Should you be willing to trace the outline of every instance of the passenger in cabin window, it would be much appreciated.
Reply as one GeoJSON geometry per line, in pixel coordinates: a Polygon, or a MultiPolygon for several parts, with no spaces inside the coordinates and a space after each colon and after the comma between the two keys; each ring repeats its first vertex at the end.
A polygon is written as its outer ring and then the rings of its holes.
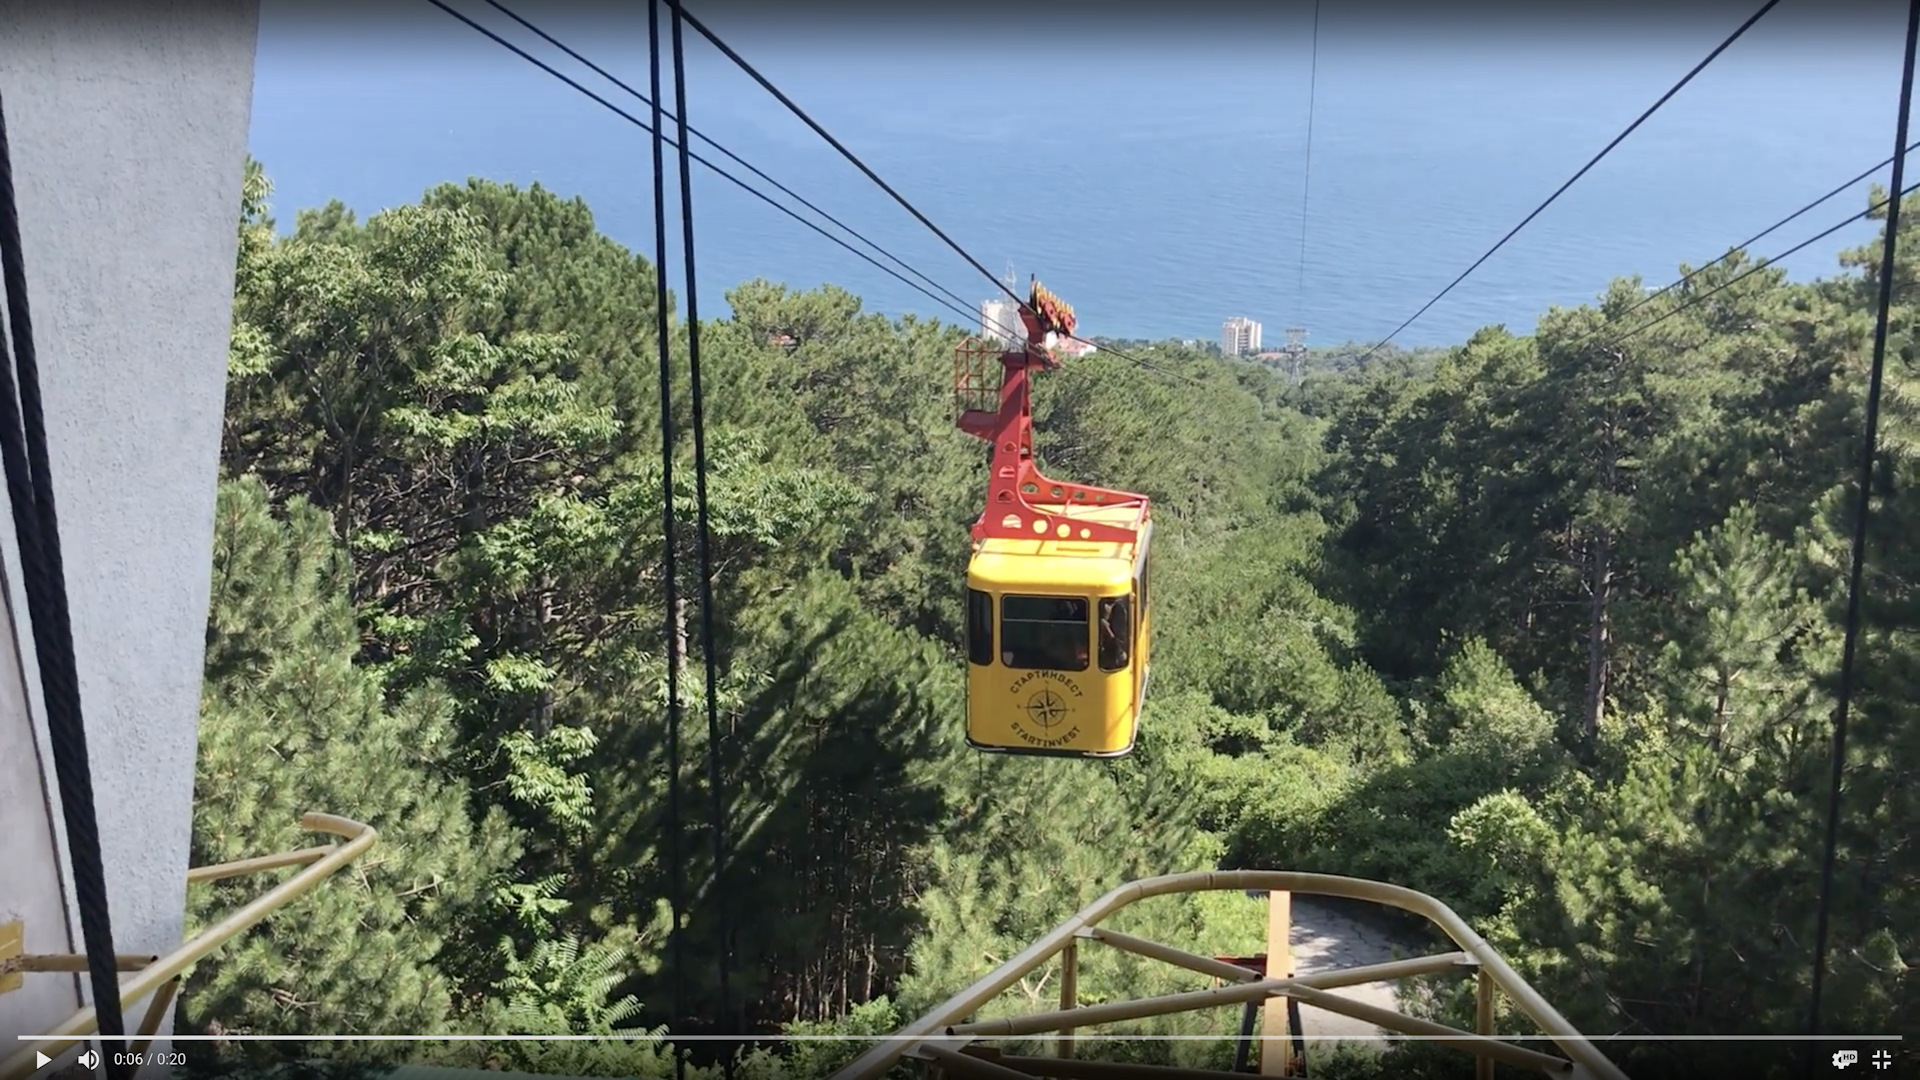
{"type": "Polygon", "coordinates": [[[1126,667],[1129,661],[1131,627],[1129,621],[1128,599],[1123,597],[1100,600],[1099,624],[1099,655],[1103,670],[1113,671],[1126,667]]]}

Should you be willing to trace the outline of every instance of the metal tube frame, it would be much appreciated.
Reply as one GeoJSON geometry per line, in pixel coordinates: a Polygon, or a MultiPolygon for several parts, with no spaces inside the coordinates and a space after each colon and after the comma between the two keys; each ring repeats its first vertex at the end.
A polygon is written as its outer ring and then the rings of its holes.
{"type": "Polygon", "coordinates": [[[1226,1073],[1217,1070],[1143,1064],[1069,1060],[1054,1058],[1007,1055],[985,1057],[990,1051],[981,1047],[968,1047],[961,1055],[969,1057],[980,1056],[1005,1068],[1015,1070],[1024,1077],[1055,1077],[1064,1080],[1244,1080],[1248,1073],[1226,1073]]]}
{"type": "MultiPolygon", "coordinates": [[[[1077,987],[1078,963],[1078,943],[1070,940],[1062,951],[1062,965],[1060,991],[1060,1008],[1062,1012],[1075,1010],[1078,1006],[1077,987]]],[[[1056,1052],[1061,1059],[1074,1057],[1074,1028],[1062,1028],[1056,1052]]]]}
{"type": "MultiPolygon", "coordinates": [[[[1476,1031],[1480,1036],[1493,1036],[1496,1019],[1495,1002],[1496,985],[1486,972],[1481,971],[1476,973],[1476,1031]]],[[[1475,1080],[1495,1080],[1494,1059],[1487,1054],[1478,1054],[1476,1058],[1475,1080]]]]}
{"type": "MultiPolygon", "coordinates": [[[[1239,1002],[1260,1002],[1270,996],[1284,996],[1296,990],[1320,991],[1462,969],[1464,954],[1458,952],[1379,963],[1282,979],[1265,979],[1250,971],[1250,979],[1239,984],[1186,993],[1130,1000],[946,1027],[945,1035],[972,1037],[1020,1036],[1055,1031],[1070,1031],[1074,1027],[1162,1015],[1239,1002]]],[[[1456,1030],[1437,1025],[1434,1034],[1450,1033],[1456,1030]]],[[[1181,951],[1160,945],[1170,953],[1181,951]]]]}
{"type": "MultiPolygon", "coordinates": [[[[88,971],[87,959],[84,955],[70,954],[28,954],[0,960],[0,975],[15,973],[84,973],[88,971]]],[[[116,972],[138,972],[158,959],[158,955],[116,954],[115,959],[116,972]]]]}
{"type": "MultiPolygon", "coordinates": [[[[1466,1049],[1480,1059],[1476,1072],[1490,1071],[1493,1058],[1579,1080],[1627,1080],[1625,1074],[1515,972],[1493,948],[1447,905],[1419,891],[1364,879],[1299,872],[1244,870],[1171,874],[1124,883],[1093,902],[985,976],[871,1048],[835,1075],[835,1080],[876,1080],[903,1057],[932,1058],[953,1074],[989,1075],[978,1057],[953,1049],[953,1037],[1027,1034],[1291,995],[1305,1003],[1363,1019],[1403,1034],[1438,1036],[1438,1041],[1466,1049]],[[1138,948],[1142,940],[1097,929],[1097,924],[1138,901],[1154,896],[1228,890],[1296,893],[1358,900],[1400,909],[1425,918],[1454,942],[1460,952],[1283,979],[1253,979],[1204,991],[1057,1011],[1051,1014],[969,1024],[964,1021],[1018,981],[1083,937],[1218,977],[1241,977],[1214,970],[1218,962],[1149,941],[1151,952],[1138,948]],[[1445,970],[1477,971],[1484,1008],[1477,1010],[1475,1034],[1324,993],[1327,988],[1445,970]],[[1501,992],[1567,1056],[1564,1060],[1491,1038],[1493,992],[1501,992]]],[[[1114,1076],[1095,1062],[1073,1062],[1069,1073],[1077,1077],[1114,1076]]],[[[1042,1058],[1057,1075],[1069,1075],[1065,1061],[1042,1058]]],[[[992,1076],[1004,1077],[1010,1069],[1009,1061],[990,1066],[992,1076]]]]}
{"type": "MultiPolygon", "coordinates": [[[[225,917],[166,956],[117,956],[119,971],[136,973],[119,983],[123,1008],[150,993],[155,994],[138,1029],[134,1052],[143,1052],[152,1042],[187,970],[226,942],[308,892],[373,846],[379,834],[371,827],[347,818],[311,811],[299,819],[303,829],[339,836],[343,842],[189,870],[188,882],[209,882],[287,866],[303,865],[305,869],[225,917]]],[[[18,1052],[0,1062],[0,1080],[21,1080],[36,1071],[35,1052],[57,1056],[98,1029],[98,1016],[89,1005],[47,1031],[48,1038],[22,1044],[18,1052]]],[[[8,962],[12,970],[27,972],[73,972],[86,970],[85,956],[22,956],[8,962]]]]}

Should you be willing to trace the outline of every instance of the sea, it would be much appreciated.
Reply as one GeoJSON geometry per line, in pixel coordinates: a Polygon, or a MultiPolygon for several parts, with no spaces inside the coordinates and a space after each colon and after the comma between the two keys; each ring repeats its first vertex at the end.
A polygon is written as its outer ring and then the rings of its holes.
{"type": "MultiPolygon", "coordinates": [[[[939,303],[698,164],[692,166],[696,280],[702,316],[725,314],[725,290],[757,277],[804,289],[837,284],[885,314],[968,322],[1009,278],[1022,294],[1032,274],[1077,309],[1082,335],[1215,341],[1229,316],[1260,321],[1269,347],[1300,326],[1310,345],[1379,341],[1445,289],[1754,13],[1758,2],[1633,6],[1630,1],[1413,9],[1403,0],[1285,0],[1229,5],[870,5],[774,7],[688,0],[688,9],[977,262],[971,265],[697,32],[684,31],[688,111],[693,128],[937,282],[939,303]]],[[[478,176],[584,198],[605,233],[652,259],[655,245],[648,106],[515,23],[510,9],[644,95],[650,91],[645,4],[444,2],[602,97],[599,103],[427,1],[334,5],[264,0],[250,144],[273,180],[279,222],[337,197],[363,216],[418,199],[427,188],[478,176]]],[[[1893,154],[1906,10],[1896,0],[1783,0],[1502,247],[1392,339],[1403,346],[1456,344],[1489,323],[1526,333],[1549,307],[1589,303],[1619,276],[1658,286],[1716,257],[1893,154]]],[[[1866,209],[1865,180],[1750,248],[1771,257],[1866,209]]],[[[1872,242],[1878,225],[1858,220],[1781,263],[1796,280],[1839,272],[1839,253],[1872,242]]],[[[669,277],[685,302],[675,158],[669,147],[669,277]]],[[[793,202],[699,137],[694,150],[783,204],[793,202]]],[[[671,63],[660,76],[673,105],[671,63]]]]}

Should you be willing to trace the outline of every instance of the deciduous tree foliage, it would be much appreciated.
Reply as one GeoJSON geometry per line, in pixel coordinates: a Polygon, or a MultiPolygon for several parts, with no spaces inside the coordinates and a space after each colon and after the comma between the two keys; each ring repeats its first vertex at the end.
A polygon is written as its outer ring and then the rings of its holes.
{"type": "MultiPolygon", "coordinates": [[[[1431,892],[1466,916],[1578,1024],[1599,1032],[1792,1032],[1805,1018],[1877,259],[1864,248],[1827,280],[1796,284],[1738,254],[1656,300],[1637,279],[1607,283],[1590,306],[1547,312],[1532,335],[1489,326],[1458,348],[1356,364],[1358,347],[1316,352],[1303,379],[1172,343],[1122,343],[1176,380],[1101,350],[1037,381],[1037,451],[1052,474],[1149,492],[1156,504],[1156,672],[1137,754],[1109,764],[986,757],[963,748],[960,614],[969,528],[984,489],[983,447],[954,429],[949,379],[961,328],[869,312],[845,290],[744,282],[702,329],[715,609],[700,611],[683,323],[673,320],[677,609],[666,611],[653,267],[597,231],[585,204],[477,179],[361,220],[335,203],[276,236],[263,173],[250,163],[241,236],[195,843],[203,862],[290,846],[301,809],[359,815],[384,831],[373,860],[199,968],[184,997],[184,1022],[208,1030],[629,1033],[613,1045],[448,1042],[439,1060],[601,1075],[665,1075],[664,1030],[876,1035],[958,990],[1107,889],[1134,877],[1217,866],[1283,867],[1382,878],[1431,892]],[[668,858],[668,642],[681,652],[678,863],[668,858]],[[675,1012],[668,898],[678,884],[686,965],[675,1012]],[[710,735],[703,672],[717,673],[710,735]]],[[[1916,764],[1920,759],[1920,570],[1913,284],[1920,256],[1907,244],[1894,314],[1834,897],[1826,1024],[1895,1031],[1920,1024],[1916,764]]],[[[1224,893],[1143,903],[1116,926],[1205,954],[1259,951],[1265,927],[1257,901],[1224,893]]],[[[1091,945],[1082,949],[1081,1002],[1202,988],[1206,979],[1091,945]]],[[[1117,1042],[1103,1048],[1132,1060],[1226,1065],[1238,1016],[1225,1011],[1124,1029],[1220,1035],[1214,1043],[1117,1042]]],[[[742,1076],[829,1072],[859,1045],[806,1043],[739,1050],[742,1076]]],[[[1382,1057],[1309,1051],[1317,1076],[1442,1075],[1444,1058],[1412,1046],[1382,1057]]],[[[1472,986],[1448,982],[1408,1004],[1468,1025],[1472,986]]],[[[1058,963],[1043,967],[983,1015],[1055,1000],[1058,963]]],[[[238,893],[197,889],[193,917],[208,920],[238,893]]],[[[1636,1067],[1674,1066],[1674,1051],[1646,1046],[1636,1067]]]]}

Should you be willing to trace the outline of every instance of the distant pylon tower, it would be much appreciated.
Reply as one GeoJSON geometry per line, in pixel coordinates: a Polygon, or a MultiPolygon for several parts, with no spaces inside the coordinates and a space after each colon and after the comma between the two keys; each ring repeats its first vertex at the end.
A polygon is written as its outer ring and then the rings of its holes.
{"type": "Polygon", "coordinates": [[[1303,327],[1290,327],[1285,330],[1287,343],[1283,350],[1289,361],[1292,380],[1296,385],[1302,381],[1304,359],[1308,349],[1303,342],[1309,332],[1303,327]]]}

